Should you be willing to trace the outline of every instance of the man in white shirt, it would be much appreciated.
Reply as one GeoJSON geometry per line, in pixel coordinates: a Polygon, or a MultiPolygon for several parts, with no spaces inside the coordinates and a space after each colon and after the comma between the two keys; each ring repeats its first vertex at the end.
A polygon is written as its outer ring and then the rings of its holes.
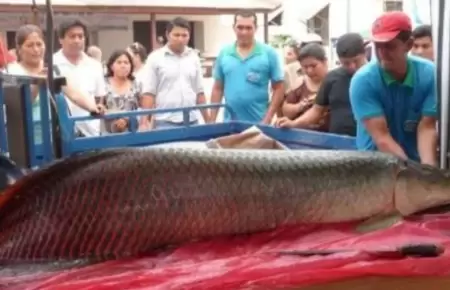
{"type": "MultiPolygon", "coordinates": [[[[143,108],[149,108],[166,109],[187,107],[205,104],[206,102],[203,85],[203,75],[200,60],[197,53],[191,48],[187,46],[190,35],[190,26],[188,21],[182,18],[178,17],[167,24],[166,32],[168,43],[164,46],[152,52],[147,59],[143,72],[145,77],[142,83],[142,93],[141,104],[143,108]]],[[[152,116],[152,122],[150,126],[158,129],[184,126],[183,112],[179,112],[156,114],[152,116]]],[[[193,125],[198,123],[197,112],[191,112],[189,116],[189,124],[193,125]]],[[[208,110],[201,111],[204,120],[207,124],[210,121],[208,110]]]]}
{"type": "MultiPolygon", "coordinates": [[[[92,98],[92,102],[95,102],[96,97],[99,98],[106,96],[106,87],[102,67],[100,63],[87,55],[84,51],[87,32],[87,28],[85,24],[78,19],[63,21],[59,27],[58,33],[61,49],[53,55],[53,60],[54,64],[59,70],[61,75],[71,79],[74,83],[73,85],[81,92],[92,98]]],[[[100,136],[100,120],[77,122],[76,127],[80,135],[85,137],[100,136]]],[[[76,105],[66,98],[72,116],[88,116],[90,113],[76,105]]]]}

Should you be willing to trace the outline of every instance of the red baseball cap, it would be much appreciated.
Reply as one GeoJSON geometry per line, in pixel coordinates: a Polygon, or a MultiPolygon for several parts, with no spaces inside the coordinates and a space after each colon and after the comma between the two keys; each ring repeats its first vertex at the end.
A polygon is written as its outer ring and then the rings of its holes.
{"type": "Polygon", "coordinates": [[[372,42],[388,42],[394,39],[400,32],[405,31],[412,31],[412,25],[411,20],[408,15],[404,13],[399,11],[389,12],[385,13],[376,19],[372,27],[372,42]]]}
{"type": "Polygon", "coordinates": [[[0,69],[1,69],[5,68],[8,64],[13,62],[16,60],[14,56],[8,51],[6,46],[2,38],[0,36],[0,69]]]}

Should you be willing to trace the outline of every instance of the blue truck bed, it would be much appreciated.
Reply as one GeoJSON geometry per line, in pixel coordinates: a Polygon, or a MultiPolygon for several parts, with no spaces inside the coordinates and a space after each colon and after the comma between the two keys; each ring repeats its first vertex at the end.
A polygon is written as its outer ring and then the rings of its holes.
{"type": "MultiPolygon", "coordinates": [[[[164,109],[146,110],[109,114],[102,117],[74,117],[70,116],[66,100],[62,94],[57,94],[55,98],[61,138],[62,157],[68,156],[74,153],[108,148],[146,146],[175,142],[198,141],[204,141],[244,131],[255,124],[244,122],[233,121],[215,124],[187,125],[183,127],[143,132],[137,132],[137,116],[176,111],[182,111],[185,118],[186,125],[190,111],[205,108],[220,107],[224,106],[229,111],[227,106],[217,104],[175,109],[164,109]],[[91,120],[98,118],[114,119],[122,117],[129,118],[131,125],[131,132],[112,134],[96,137],[77,137],[75,133],[75,122],[91,120]]],[[[257,125],[262,132],[292,149],[323,149],[348,150],[355,149],[355,138],[305,130],[295,130],[281,129],[264,125],[257,125]]],[[[30,167],[36,167],[51,161],[54,157],[52,146],[51,124],[45,115],[49,116],[48,108],[41,111],[43,140],[42,144],[28,144],[30,167]]],[[[4,113],[0,111],[0,135],[3,139],[7,135],[3,121],[4,113]]],[[[27,127],[36,124],[30,116],[26,116],[27,127]]],[[[4,152],[8,151],[7,142],[1,142],[0,149],[4,152]]],[[[41,98],[41,108],[43,102],[49,100],[47,95],[41,98]]],[[[0,105],[3,105],[3,94],[0,94],[0,105]]],[[[31,102],[25,101],[25,106],[31,106],[31,102]]],[[[46,94],[46,90],[42,89],[42,94],[46,94]]],[[[33,130],[27,130],[30,136],[33,130]]],[[[27,113],[32,111],[26,108],[27,113]]]]}

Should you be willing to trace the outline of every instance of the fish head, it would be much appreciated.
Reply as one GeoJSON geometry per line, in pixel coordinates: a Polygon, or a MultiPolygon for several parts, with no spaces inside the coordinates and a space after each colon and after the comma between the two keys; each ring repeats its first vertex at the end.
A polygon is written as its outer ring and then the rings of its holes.
{"type": "Polygon", "coordinates": [[[404,217],[420,211],[433,207],[448,204],[450,204],[450,171],[441,169],[431,166],[425,165],[412,161],[402,161],[399,167],[399,171],[397,176],[397,180],[394,197],[394,203],[396,208],[404,217]]]}

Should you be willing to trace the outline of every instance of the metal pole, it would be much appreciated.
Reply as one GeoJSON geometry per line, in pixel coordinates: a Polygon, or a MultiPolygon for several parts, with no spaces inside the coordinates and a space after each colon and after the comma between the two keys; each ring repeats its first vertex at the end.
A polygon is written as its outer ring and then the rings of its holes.
{"type": "Polygon", "coordinates": [[[39,11],[38,7],[36,3],[36,0],[32,0],[32,5],[31,9],[32,13],[32,24],[37,25],[35,26],[40,26],[39,23],[39,11]]]}
{"type": "Polygon", "coordinates": [[[351,7],[352,7],[351,2],[353,0],[346,0],[346,28],[347,34],[349,31],[350,33],[352,29],[351,24],[351,14],[352,16],[351,7]]]}
{"type": "Polygon", "coordinates": [[[53,82],[54,78],[53,71],[53,46],[54,48],[53,42],[54,42],[53,38],[54,34],[53,21],[53,13],[51,0],[46,0],[46,33],[47,31],[46,40],[46,48],[47,46],[46,55],[46,61],[48,66],[47,71],[47,78],[48,80],[50,93],[53,95],[54,93],[54,87],[53,82]]]}
{"type": "Polygon", "coordinates": [[[434,40],[436,48],[436,53],[435,60],[436,64],[437,106],[439,117],[439,123],[440,167],[444,169],[448,169],[449,137],[450,133],[448,124],[449,120],[450,102],[449,98],[450,88],[448,84],[448,80],[450,77],[450,56],[449,47],[450,39],[449,35],[450,25],[450,7],[445,0],[436,0],[431,2],[432,18],[432,22],[434,33],[434,40]]]}
{"type": "Polygon", "coordinates": [[[269,43],[269,16],[267,12],[266,11],[263,15],[264,22],[263,20],[264,28],[264,41],[266,44],[269,43]]]}
{"type": "MultiPolygon", "coordinates": [[[[57,158],[61,158],[62,154],[60,141],[58,116],[56,108],[55,93],[56,95],[55,83],[54,79],[53,58],[54,36],[54,24],[52,4],[52,0],[46,0],[46,29],[47,33],[46,38],[46,45],[47,49],[46,51],[47,73],[48,86],[50,93],[51,116],[52,140],[54,149],[55,157],[57,158]]],[[[44,123],[48,120],[43,120],[44,123]]]]}

